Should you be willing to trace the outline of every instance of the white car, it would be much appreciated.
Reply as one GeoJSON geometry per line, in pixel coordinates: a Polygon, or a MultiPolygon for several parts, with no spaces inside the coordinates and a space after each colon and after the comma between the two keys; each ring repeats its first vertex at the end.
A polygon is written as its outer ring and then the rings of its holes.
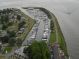
{"type": "Polygon", "coordinates": [[[31,37],[31,39],[35,39],[35,35],[34,33],[31,37]]]}
{"type": "Polygon", "coordinates": [[[47,41],[48,40],[47,36],[48,36],[47,32],[44,32],[42,39],[43,41],[47,41]]]}

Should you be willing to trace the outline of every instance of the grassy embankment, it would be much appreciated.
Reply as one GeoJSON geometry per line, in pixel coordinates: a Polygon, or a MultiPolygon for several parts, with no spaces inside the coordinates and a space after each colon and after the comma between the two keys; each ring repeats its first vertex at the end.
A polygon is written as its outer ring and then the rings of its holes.
{"type": "Polygon", "coordinates": [[[21,33],[23,34],[19,36],[21,40],[22,38],[24,40],[32,28],[35,23],[35,20],[30,17],[27,15],[26,15],[21,11],[20,10],[21,15],[25,17],[25,23],[26,21],[25,28],[26,26],[25,30],[26,28],[25,32],[21,33]]]}
{"type": "MultiPolygon", "coordinates": [[[[61,49],[61,51],[62,49],[65,54],[65,56],[69,57],[68,56],[67,48],[66,44],[65,39],[63,35],[59,25],[57,20],[55,16],[52,14],[52,17],[55,21],[57,27],[58,37],[58,42],[61,49]]],[[[51,38],[51,40],[52,40],[52,39],[51,38]]]]}
{"type": "Polygon", "coordinates": [[[64,53],[65,53],[65,56],[69,57],[68,52],[67,52],[67,46],[66,45],[65,39],[63,35],[57,20],[57,18],[55,17],[56,16],[49,11],[43,8],[41,8],[43,12],[44,11],[48,16],[51,21],[51,24],[50,25],[51,25],[51,35],[50,35],[50,44],[52,44],[53,46],[54,42],[56,42],[56,30],[57,30],[57,34],[58,34],[58,42],[61,50],[63,50],[64,53]],[[57,28],[55,28],[55,25],[57,28]],[[57,29],[55,30],[55,29],[57,29]]]}

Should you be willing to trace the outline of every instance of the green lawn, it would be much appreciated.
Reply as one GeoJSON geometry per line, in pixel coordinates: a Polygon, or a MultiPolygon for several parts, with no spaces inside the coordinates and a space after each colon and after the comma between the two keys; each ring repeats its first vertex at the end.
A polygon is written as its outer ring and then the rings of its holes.
{"type": "Polygon", "coordinates": [[[66,43],[62,35],[60,34],[62,33],[58,33],[59,44],[61,49],[62,50],[63,50],[66,56],[68,56],[66,43]]]}
{"type": "Polygon", "coordinates": [[[50,44],[54,44],[54,43],[56,40],[56,33],[55,32],[51,32],[50,37],[50,44]]]}
{"type": "Polygon", "coordinates": [[[11,52],[12,48],[13,47],[5,47],[3,52],[6,53],[7,50],[7,53],[11,52]]]}

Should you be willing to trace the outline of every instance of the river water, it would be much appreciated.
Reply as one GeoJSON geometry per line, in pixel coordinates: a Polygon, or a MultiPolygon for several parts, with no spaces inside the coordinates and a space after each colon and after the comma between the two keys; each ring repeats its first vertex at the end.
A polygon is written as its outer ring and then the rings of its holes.
{"type": "Polygon", "coordinates": [[[53,13],[54,13],[57,18],[60,25],[62,31],[66,40],[67,45],[69,54],[70,54],[71,59],[79,59],[79,1],[77,0],[0,0],[0,9],[10,7],[14,7],[27,6],[25,7],[32,6],[36,6],[43,7],[49,10],[53,13]]]}

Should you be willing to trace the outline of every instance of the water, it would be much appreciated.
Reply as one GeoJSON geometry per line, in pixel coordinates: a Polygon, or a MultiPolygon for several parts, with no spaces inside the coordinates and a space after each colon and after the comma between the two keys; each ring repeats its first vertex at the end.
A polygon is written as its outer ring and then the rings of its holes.
{"type": "Polygon", "coordinates": [[[27,6],[25,7],[32,6],[38,6],[47,8],[49,10],[55,14],[58,20],[63,33],[66,40],[67,45],[69,54],[70,54],[71,59],[79,59],[79,15],[78,17],[79,13],[79,1],[77,0],[0,0],[0,9],[10,7],[27,6]]]}

